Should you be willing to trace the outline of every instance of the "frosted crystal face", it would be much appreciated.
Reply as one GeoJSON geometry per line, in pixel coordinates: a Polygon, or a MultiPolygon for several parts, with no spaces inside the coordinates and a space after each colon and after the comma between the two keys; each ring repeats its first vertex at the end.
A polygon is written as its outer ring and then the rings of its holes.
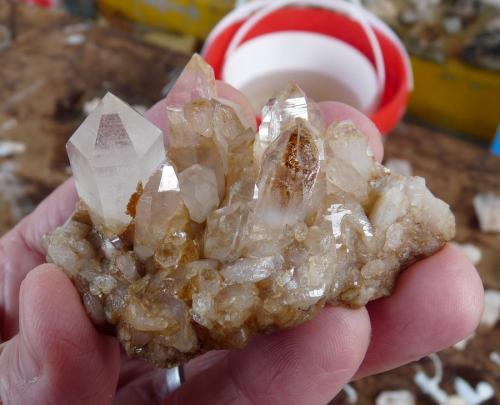
{"type": "MultiPolygon", "coordinates": [[[[107,211],[84,200],[68,223],[45,238],[48,260],[61,266],[79,289],[86,309],[95,324],[115,332],[129,355],[142,358],[162,368],[184,362],[206,350],[243,347],[253,335],[291,327],[310,319],[327,303],[359,307],[370,301],[390,294],[400,273],[412,263],[437,251],[455,235],[454,218],[447,204],[432,195],[422,178],[395,175],[374,160],[365,136],[350,122],[335,122],[327,128],[316,104],[295,85],[290,85],[270,104],[274,109],[266,119],[267,132],[256,134],[253,128],[231,104],[217,98],[212,71],[196,56],[172,91],[168,102],[169,132],[168,157],[157,160],[140,187],[132,186],[128,165],[114,166],[113,177],[95,170],[94,176],[102,176],[117,191],[124,184],[129,185],[127,210],[133,220],[127,229],[112,233],[103,231],[102,221],[109,223],[107,211]],[[263,133],[271,134],[271,138],[262,138],[263,133]]],[[[85,132],[102,152],[102,162],[115,162],[135,149],[126,125],[121,126],[115,110],[108,110],[101,126],[107,129],[97,142],[95,133],[85,132]]]]}
{"type": "Polygon", "coordinates": [[[98,107],[93,111],[71,138],[66,146],[74,175],[79,196],[89,207],[94,223],[106,230],[118,234],[124,230],[132,219],[126,212],[129,200],[140,182],[145,183],[161,162],[165,160],[165,154],[163,146],[162,132],[130,107],[109,92],[102,100],[98,107]]]}

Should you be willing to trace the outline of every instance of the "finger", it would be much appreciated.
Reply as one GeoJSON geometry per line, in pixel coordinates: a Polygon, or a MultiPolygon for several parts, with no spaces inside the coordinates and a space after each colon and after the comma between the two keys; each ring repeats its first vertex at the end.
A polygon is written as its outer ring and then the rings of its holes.
{"type": "Polygon", "coordinates": [[[362,113],[350,106],[339,102],[328,101],[319,103],[320,107],[322,108],[327,125],[337,121],[347,120],[351,120],[360,131],[368,137],[369,144],[376,159],[380,162],[382,161],[384,152],[380,132],[372,121],[362,113]]]}
{"type": "Polygon", "coordinates": [[[403,273],[392,296],[372,303],[368,305],[372,326],[372,338],[367,355],[357,375],[359,377],[377,373],[397,367],[448,347],[470,335],[478,325],[483,307],[483,288],[481,280],[476,270],[466,257],[454,247],[448,246],[435,255],[414,265],[403,273]]]}
{"type": "Polygon", "coordinates": [[[141,360],[137,360],[125,359],[121,369],[117,392],[115,393],[114,403],[118,405],[141,405],[158,404],[166,395],[166,370],[155,368],[141,360]]]}
{"type": "Polygon", "coordinates": [[[221,81],[217,81],[217,89],[219,97],[232,102],[239,106],[243,114],[242,118],[246,120],[245,122],[252,126],[255,131],[257,130],[256,125],[256,118],[254,110],[249,101],[247,97],[237,89],[231,85],[227,83],[221,81]]]}
{"type": "Polygon", "coordinates": [[[75,186],[74,179],[72,178],[65,182],[52,193],[36,208],[34,212],[24,219],[15,230],[20,233],[29,250],[35,251],[43,255],[46,255],[42,245],[42,236],[62,225],[72,214],[78,199],[75,186]]]}
{"type": "Polygon", "coordinates": [[[184,373],[186,380],[189,380],[204,372],[205,371],[210,369],[228,355],[231,352],[228,350],[214,350],[198,357],[192,360],[184,369],[184,373]]]}
{"type": "MultiPolygon", "coordinates": [[[[239,105],[245,117],[249,122],[254,123],[256,119],[252,108],[249,102],[242,93],[230,85],[223,82],[217,81],[217,90],[219,97],[229,100],[239,105]]],[[[167,98],[160,101],[153,106],[144,116],[164,132],[165,139],[168,139],[168,131],[166,107],[168,99],[168,95],[167,98]]]]}
{"type": "Polygon", "coordinates": [[[370,323],[365,309],[355,310],[327,307],[315,319],[296,328],[256,338],[243,350],[230,352],[212,367],[200,372],[192,369],[197,365],[190,362],[186,367],[186,375],[195,375],[168,399],[168,403],[189,404],[193,403],[216,404],[222,403],[291,404],[307,404],[326,403],[334,397],[351,378],[358,368],[364,356],[369,341],[370,323]]]}
{"type": "Polygon", "coordinates": [[[20,301],[20,333],[7,343],[0,357],[0,396],[3,403],[38,404],[85,403],[109,403],[116,387],[119,367],[119,351],[115,339],[98,334],[86,314],[76,291],[67,277],[55,265],[43,265],[29,273],[22,283],[20,301]]]}
{"type": "Polygon", "coordinates": [[[24,219],[12,230],[0,239],[0,275],[2,286],[0,290],[0,306],[3,311],[0,327],[1,336],[3,340],[9,339],[18,332],[19,288],[27,273],[32,269],[45,262],[45,254],[41,241],[44,234],[53,230],[64,223],[73,211],[77,198],[73,180],[68,180],[39,205],[35,211],[24,219]]]}

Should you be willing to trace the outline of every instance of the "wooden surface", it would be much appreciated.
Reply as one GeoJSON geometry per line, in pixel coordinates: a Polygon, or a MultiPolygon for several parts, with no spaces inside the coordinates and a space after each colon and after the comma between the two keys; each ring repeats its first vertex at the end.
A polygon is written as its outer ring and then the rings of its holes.
{"type": "MultiPolygon", "coordinates": [[[[84,117],[83,104],[111,90],[130,103],[149,106],[159,99],[161,90],[169,81],[169,74],[186,61],[184,56],[147,45],[129,36],[108,28],[83,27],[71,18],[23,6],[17,16],[19,36],[12,47],[0,53],[0,138],[22,142],[28,147],[25,153],[9,158],[0,158],[0,235],[5,232],[69,175],[64,144],[84,117]],[[83,35],[84,41],[79,45],[68,45],[67,40],[70,35],[83,35]]],[[[484,147],[412,124],[401,124],[388,139],[386,145],[386,156],[411,160],[415,174],[425,177],[434,193],[450,203],[457,217],[458,230],[457,241],[475,243],[482,250],[483,258],[478,267],[487,288],[500,290],[500,235],[484,234],[479,231],[472,205],[472,199],[476,193],[484,191],[500,192],[500,159],[488,155],[484,147]]],[[[500,368],[489,360],[489,354],[500,349],[500,323],[492,330],[479,330],[477,336],[469,342],[465,351],[449,349],[440,354],[445,366],[444,388],[451,392],[454,376],[460,376],[473,385],[485,380],[495,387],[497,397],[488,404],[500,403],[500,368]]],[[[419,403],[434,403],[420,392],[413,383],[414,373],[423,368],[432,376],[433,370],[428,358],[419,362],[380,376],[368,378],[353,384],[358,393],[360,404],[372,404],[379,393],[385,390],[409,389],[418,394],[419,403]]],[[[5,0],[0,0],[0,25],[7,20],[7,10],[5,0]]],[[[335,401],[336,404],[348,404],[346,397],[342,392],[335,401]]]]}

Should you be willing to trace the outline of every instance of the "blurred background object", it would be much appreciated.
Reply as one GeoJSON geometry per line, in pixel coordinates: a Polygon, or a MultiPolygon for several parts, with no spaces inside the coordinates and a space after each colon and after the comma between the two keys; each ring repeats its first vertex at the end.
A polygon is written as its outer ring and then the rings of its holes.
{"type": "Polygon", "coordinates": [[[108,14],[108,13],[117,14],[152,27],[168,29],[169,31],[178,32],[184,34],[192,35],[200,39],[204,39],[209,33],[213,26],[227,13],[234,7],[235,0],[193,0],[189,1],[181,0],[100,0],[98,1],[101,12],[108,14]]]}
{"type": "Polygon", "coordinates": [[[267,1],[257,0],[240,7],[225,17],[214,29],[206,41],[203,50],[203,55],[214,68],[216,77],[226,81],[238,88],[249,98],[258,114],[262,104],[289,81],[294,80],[309,94],[318,101],[334,100],[350,104],[370,117],[384,135],[391,131],[400,120],[406,109],[409,94],[413,88],[413,76],[408,54],[394,32],[381,20],[374,15],[350,3],[340,0],[310,0],[306,2],[290,0],[267,1]],[[260,60],[258,64],[252,64],[252,60],[260,60]]]}
{"type": "Polygon", "coordinates": [[[488,140],[492,139],[499,124],[500,102],[500,1],[494,0],[362,0],[366,7],[376,13],[380,13],[398,33],[413,56],[412,61],[415,73],[416,89],[411,101],[409,109],[410,113],[416,117],[438,126],[488,140]]]}
{"type": "Polygon", "coordinates": [[[65,8],[70,14],[86,18],[92,18],[96,17],[97,13],[97,9],[96,4],[93,0],[61,0],[65,8]]]}
{"type": "MultiPolygon", "coordinates": [[[[390,372],[353,382],[334,400],[333,404],[441,404],[443,400],[457,404],[500,404],[500,234],[497,227],[500,216],[500,156],[500,136],[490,145],[500,123],[499,2],[495,0],[365,0],[345,2],[365,5],[355,15],[313,5],[312,1],[305,1],[278,9],[259,21],[240,41],[239,48],[250,47],[252,39],[259,39],[258,52],[268,52],[273,36],[292,30],[314,35],[328,35],[326,65],[315,71],[346,83],[366,98],[371,84],[373,93],[365,108],[385,133],[386,161],[393,171],[425,177],[432,191],[450,204],[457,218],[457,245],[476,265],[487,290],[484,315],[479,328],[473,336],[438,354],[390,372]],[[383,86],[373,47],[360,20],[371,24],[382,55],[384,71],[383,86]],[[347,50],[357,66],[341,65],[337,53],[347,50]],[[362,86],[352,85],[354,70],[360,82],[360,70],[367,79],[362,86]],[[408,102],[409,112],[399,123],[408,102]]],[[[18,5],[13,1],[0,0],[0,215],[0,236],[34,209],[41,200],[70,175],[64,144],[106,91],[112,91],[142,112],[164,96],[192,53],[202,50],[221,78],[226,65],[225,52],[244,21],[264,6],[278,3],[273,0],[235,1],[127,0],[30,0],[18,5]]],[[[261,67],[263,54],[248,53],[250,61],[236,65],[235,72],[243,75],[254,74],[261,67]]],[[[322,97],[349,100],[335,85],[322,97]]],[[[324,4],[339,6],[340,0],[323,0],[324,4]]],[[[309,64],[296,64],[302,69],[315,69],[309,64]]],[[[349,101],[360,109],[360,100],[349,101]]]]}

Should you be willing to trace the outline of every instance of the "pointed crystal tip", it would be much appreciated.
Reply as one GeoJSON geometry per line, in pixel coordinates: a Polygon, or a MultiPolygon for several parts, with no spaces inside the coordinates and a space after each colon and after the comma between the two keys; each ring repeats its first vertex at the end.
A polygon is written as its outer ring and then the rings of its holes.
{"type": "Polygon", "coordinates": [[[269,101],[262,111],[262,122],[254,146],[254,155],[257,162],[260,163],[266,150],[280,135],[285,130],[287,130],[290,125],[294,125],[295,120],[298,118],[308,121],[313,128],[318,132],[323,132],[325,128],[325,124],[322,112],[319,106],[315,101],[308,97],[298,84],[294,82],[289,82],[284,88],[276,93],[274,98],[269,101]]]}
{"type": "Polygon", "coordinates": [[[213,69],[200,55],[194,54],[177,80],[167,97],[167,104],[168,108],[179,108],[192,101],[199,99],[211,99],[217,96],[215,76],[213,69]]]}
{"type": "Polygon", "coordinates": [[[141,181],[144,185],[154,171],[165,158],[162,132],[128,105],[113,94],[107,93],[98,106],[87,118],[67,143],[68,154],[76,182],[77,190],[81,198],[88,206],[95,225],[116,234],[122,233],[132,219],[126,214],[127,203],[141,181]]]}
{"type": "MultiPolygon", "coordinates": [[[[160,165],[146,184],[137,204],[135,220],[134,250],[141,260],[145,260],[153,255],[167,235],[172,225],[173,218],[183,214],[186,223],[189,222],[188,214],[184,207],[179,187],[179,181],[174,167],[167,161],[160,165]]],[[[175,226],[179,225],[178,221],[175,226]]]]}
{"type": "Polygon", "coordinates": [[[274,94],[274,98],[279,100],[282,101],[286,101],[287,99],[301,97],[306,97],[306,93],[305,92],[299,85],[299,84],[293,81],[291,81],[287,83],[287,84],[284,88],[278,91],[274,94]]]}

